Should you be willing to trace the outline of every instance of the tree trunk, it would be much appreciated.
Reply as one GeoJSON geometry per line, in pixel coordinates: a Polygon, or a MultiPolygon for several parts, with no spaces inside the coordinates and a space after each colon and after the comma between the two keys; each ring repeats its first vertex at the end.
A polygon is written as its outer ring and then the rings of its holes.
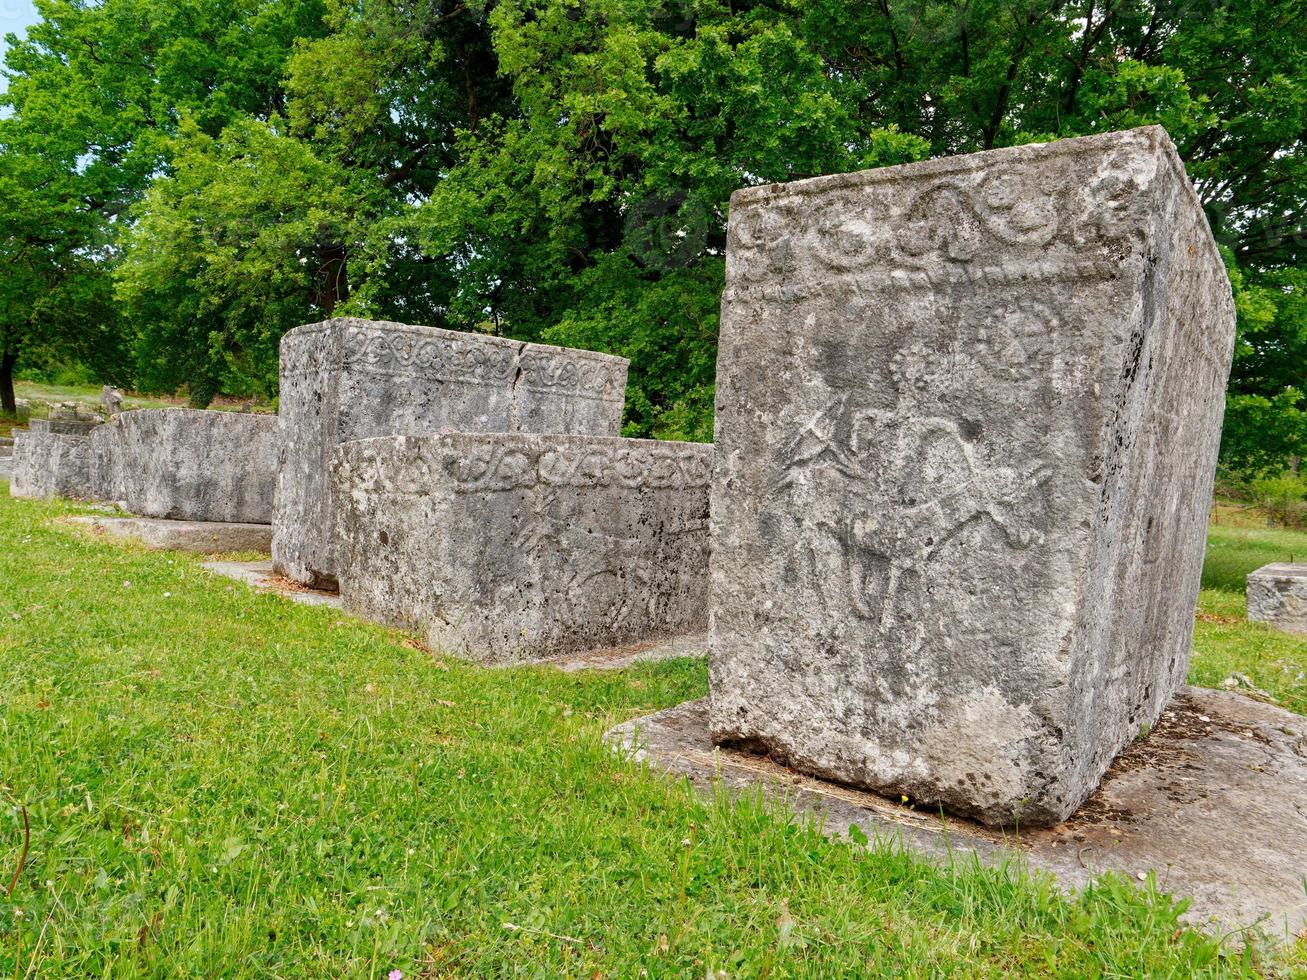
{"type": "Polygon", "coordinates": [[[6,349],[0,355],[0,411],[10,415],[16,415],[17,409],[13,380],[13,374],[17,359],[17,350],[6,349]]]}
{"type": "Polygon", "coordinates": [[[331,319],[337,305],[348,300],[349,296],[348,261],[348,253],[344,244],[334,243],[323,247],[321,251],[322,258],[318,302],[326,317],[331,319]]]}

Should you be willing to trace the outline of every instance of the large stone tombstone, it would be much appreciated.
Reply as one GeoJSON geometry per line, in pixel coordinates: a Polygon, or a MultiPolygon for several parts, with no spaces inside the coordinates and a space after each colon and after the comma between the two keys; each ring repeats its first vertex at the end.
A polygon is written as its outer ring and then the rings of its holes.
{"type": "Polygon", "coordinates": [[[119,502],[129,512],[147,517],[206,522],[271,524],[279,453],[279,422],[277,416],[172,408],[121,412],[92,435],[91,476],[96,496],[119,502]]]}
{"type": "Polygon", "coordinates": [[[278,480],[273,552],[277,572],[309,585],[332,587],[336,582],[335,539],[328,470],[331,454],[339,443],[378,436],[450,432],[545,432],[616,436],[620,431],[628,362],[619,357],[426,327],[352,319],[337,319],[290,330],[281,343],[280,414],[286,439],[278,480]]]}
{"type": "Polygon", "coordinates": [[[1234,326],[1230,286],[1199,203],[1164,130],[1143,129],[739,191],[732,200],[717,389],[717,459],[713,495],[711,726],[716,741],[758,746],[805,772],[950,808],[994,825],[1053,823],[1075,811],[1122,748],[1149,728],[1186,674],[1234,326]]]}
{"type": "Polygon", "coordinates": [[[507,663],[614,647],[702,632],[707,626],[708,520],[711,445],[568,435],[495,433],[375,438],[342,444],[333,457],[341,563],[340,590],[346,609],[379,621],[421,629],[433,648],[488,662],[507,663]]]}

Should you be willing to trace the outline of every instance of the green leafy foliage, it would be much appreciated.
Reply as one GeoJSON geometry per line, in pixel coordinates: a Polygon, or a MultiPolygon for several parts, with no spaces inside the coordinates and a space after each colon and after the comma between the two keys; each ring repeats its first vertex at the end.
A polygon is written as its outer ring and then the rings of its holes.
{"type": "Polygon", "coordinates": [[[606,350],[632,358],[626,432],[633,435],[704,439],[711,435],[717,314],[724,271],[725,221],[729,196],[738,186],[919,159],[929,151],[925,141],[890,128],[861,126],[847,84],[832,77],[785,12],[764,8],[742,12],[709,2],[680,10],[615,2],[585,6],[548,0],[496,5],[489,20],[500,71],[513,81],[512,100],[501,117],[464,137],[462,160],[450,170],[413,219],[429,251],[458,257],[450,318],[467,326],[486,315],[518,336],[606,350]]]}
{"type": "Polygon", "coordinates": [[[186,384],[194,403],[205,406],[220,389],[276,394],[278,342],[286,330],[304,321],[306,309],[328,316],[348,295],[348,260],[362,239],[372,204],[368,176],[317,158],[307,143],[286,136],[277,117],[266,123],[240,119],[212,138],[191,121],[183,122],[172,152],[172,177],[154,182],[134,212],[134,222],[124,241],[125,257],[117,269],[118,296],[126,313],[139,325],[135,338],[138,387],[146,391],[167,392],[186,384]]]}
{"type": "Polygon", "coordinates": [[[1165,125],[1179,147],[1230,267],[1241,319],[1223,458],[1228,468],[1251,474],[1282,468],[1304,449],[1303,229],[1307,198],[1304,0],[972,0],[815,0],[809,3],[706,0],[204,0],[41,0],[44,21],[8,53],[13,114],[4,135],[15,227],[28,238],[63,215],[69,245],[42,253],[39,274],[22,271],[23,250],[0,255],[18,268],[0,335],[58,351],[72,341],[67,331],[20,322],[30,299],[67,281],[78,323],[94,323],[106,355],[132,350],[137,383],[154,389],[185,383],[198,403],[220,388],[268,391],[277,335],[289,326],[340,311],[603,349],[633,359],[627,433],[701,439],[711,431],[716,331],[730,193],[741,186],[1154,123],[1165,125]]]}
{"type": "MultiPolygon", "coordinates": [[[[10,81],[2,102],[10,112],[0,129],[0,176],[10,225],[0,250],[4,279],[12,283],[0,306],[0,391],[20,355],[32,361],[77,359],[91,366],[102,380],[123,384],[133,381],[129,349],[137,343],[135,321],[126,318],[114,297],[113,271],[123,257],[122,236],[130,226],[130,209],[152,183],[166,178],[178,124],[189,118],[199,131],[215,138],[229,123],[264,117],[284,101],[283,76],[290,49],[298,40],[323,31],[321,0],[106,0],[36,0],[42,18],[22,40],[10,35],[5,61],[10,81]]],[[[181,279],[183,270],[159,266],[160,277],[181,279]]],[[[156,360],[173,356],[180,348],[160,351],[156,360]]],[[[169,373],[186,373],[187,365],[175,363],[169,373]]]]}
{"type": "Polygon", "coordinates": [[[1251,477],[1280,471],[1290,459],[1307,456],[1307,271],[1298,267],[1266,271],[1252,280],[1231,262],[1230,273],[1238,319],[1238,330],[1222,445],[1222,462],[1231,470],[1251,477]]]}
{"type": "Polygon", "coordinates": [[[11,118],[0,119],[0,267],[5,271],[0,277],[0,410],[14,413],[13,375],[21,350],[33,361],[74,358],[97,368],[107,379],[124,379],[121,333],[106,279],[100,273],[104,235],[77,204],[78,179],[69,172],[75,161],[62,156],[11,118]]]}

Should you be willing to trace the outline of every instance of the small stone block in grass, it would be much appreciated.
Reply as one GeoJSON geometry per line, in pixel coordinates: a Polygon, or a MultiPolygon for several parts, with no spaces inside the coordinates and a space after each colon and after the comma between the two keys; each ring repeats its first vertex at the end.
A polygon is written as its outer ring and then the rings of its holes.
{"type": "Polygon", "coordinates": [[[1307,635],[1307,563],[1272,563],[1264,566],[1249,574],[1246,581],[1247,612],[1250,621],[1262,622],[1287,632],[1307,635]]]}

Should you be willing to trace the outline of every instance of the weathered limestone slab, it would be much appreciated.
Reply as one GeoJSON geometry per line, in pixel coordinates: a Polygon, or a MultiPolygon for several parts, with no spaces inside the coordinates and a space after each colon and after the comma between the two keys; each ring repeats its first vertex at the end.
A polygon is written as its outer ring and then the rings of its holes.
{"type": "Polygon", "coordinates": [[[280,441],[279,421],[276,416],[186,409],[146,409],[119,413],[94,436],[96,461],[94,467],[97,494],[121,502],[125,509],[136,515],[186,521],[271,524],[280,441]]]}
{"type": "Polygon", "coordinates": [[[425,327],[352,319],[338,319],[291,330],[281,341],[280,413],[287,440],[278,482],[273,559],[280,573],[307,584],[335,587],[336,571],[328,467],[332,451],[340,443],[378,436],[450,432],[547,432],[616,436],[620,430],[628,361],[613,356],[425,327]]]}
{"type": "Polygon", "coordinates": [[[1144,129],[740,191],[732,199],[718,375],[713,525],[712,730],[718,742],[759,745],[802,771],[945,806],[992,824],[1042,825],[1064,819],[1090,794],[1115,755],[1156,719],[1186,674],[1235,317],[1225,271],[1196,197],[1164,131],[1144,129]]]}
{"type": "Polygon", "coordinates": [[[29,486],[31,484],[29,462],[30,457],[26,441],[31,436],[14,429],[14,443],[8,462],[8,472],[7,476],[10,482],[10,496],[15,497],[30,497],[29,486]]]}
{"type": "Polygon", "coordinates": [[[453,434],[438,436],[377,438],[347,443],[337,450],[333,462],[341,552],[340,590],[347,610],[384,622],[421,628],[432,648],[491,663],[520,662],[704,631],[706,620],[708,489],[712,448],[706,445],[597,437],[527,434],[453,434]]]}
{"type": "Polygon", "coordinates": [[[62,402],[47,402],[47,415],[50,420],[88,421],[97,424],[103,420],[88,406],[76,400],[70,400],[62,402]]]}
{"type": "Polygon", "coordinates": [[[967,820],[945,816],[928,806],[905,806],[875,794],[803,776],[754,754],[715,747],[709,733],[707,699],[691,702],[618,726],[607,735],[608,742],[634,759],[691,779],[699,787],[751,793],[759,790],[791,801],[800,812],[814,814],[827,835],[845,839],[855,824],[872,842],[898,842],[940,862],[977,858],[997,866],[1018,852],[1027,867],[1052,873],[1066,890],[1078,890],[1106,871],[1133,880],[1153,874],[1162,890],[1194,899],[1184,918],[1191,924],[1229,930],[1256,926],[1280,941],[1307,928],[1307,896],[1302,887],[1303,857],[1307,852],[1307,718],[1231,693],[1185,687],[1166,709],[1151,737],[1134,742],[1109,770],[1103,784],[1073,818],[1052,828],[1020,827],[1017,835],[994,831],[967,820]]]}
{"type": "Polygon", "coordinates": [[[11,496],[39,499],[46,499],[58,496],[76,499],[89,499],[93,496],[90,478],[90,441],[85,435],[70,435],[39,429],[35,431],[15,431],[10,489],[11,496]]]}
{"type": "Polygon", "coordinates": [[[86,440],[98,423],[91,421],[67,419],[31,419],[26,430],[14,430],[11,443],[6,447],[9,461],[10,492],[12,496],[43,499],[59,496],[86,500],[93,496],[89,467],[89,446],[86,440]]]}
{"type": "Polygon", "coordinates": [[[1249,620],[1264,622],[1284,631],[1307,634],[1307,563],[1276,563],[1264,566],[1249,574],[1246,579],[1247,613],[1249,620]]]}
{"type": "Polygon", "coordinates": [[[50,433],[68,435],[87,436],[101,424],[98,420],[91,420],[72,418],[49,418],[47,419],[30,419],[28,423],[28,431],[43,434],[50,433]]]}
{"type": "Polygon", "coordinates": [[[116,539],[133,541],[153,550],[167,550],[206,554],[249,552],[271,553],[271,526],[267,524],[171,520],[152,518],[124,518],[79,516],[67,519],[70,524],[86,527],[91,533],[116,539]]]}

